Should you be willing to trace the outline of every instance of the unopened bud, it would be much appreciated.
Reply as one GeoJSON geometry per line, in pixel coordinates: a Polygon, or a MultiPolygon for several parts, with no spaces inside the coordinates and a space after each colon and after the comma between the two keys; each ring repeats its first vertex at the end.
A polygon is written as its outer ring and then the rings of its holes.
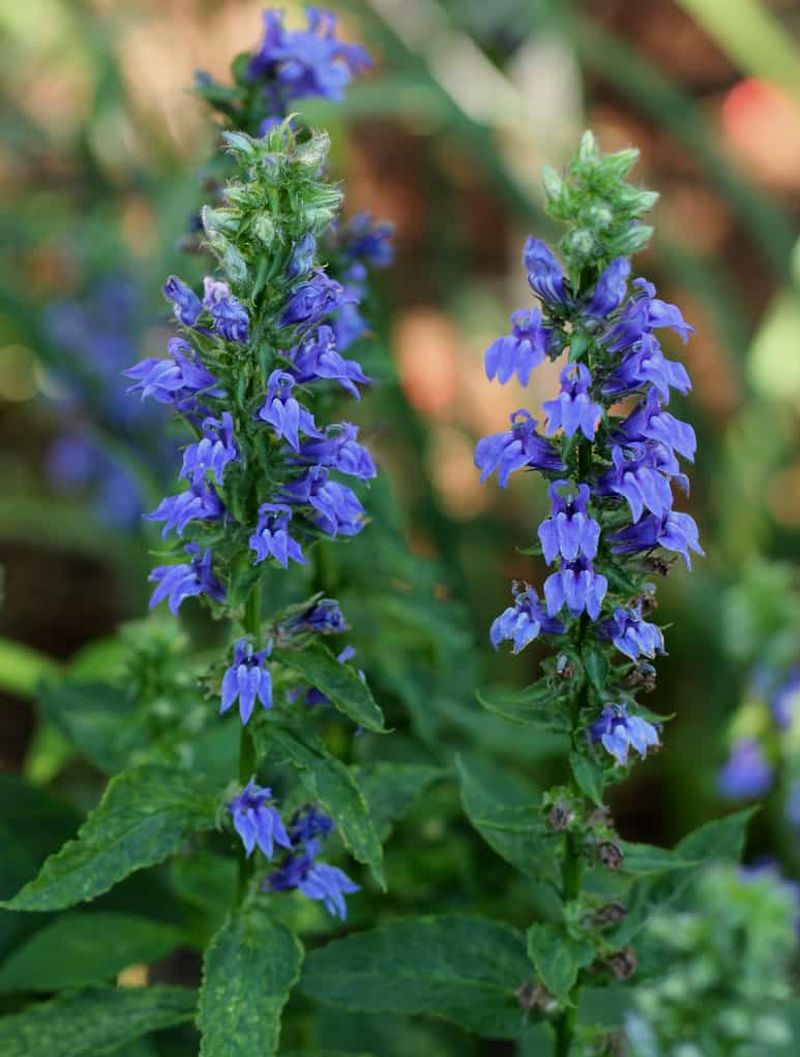
{"type": "Polygon", "coordinates": [[[564,803],[559,802],[553,805],[548,816],[548,822],[552,830],[559,832],[568,829],[575,819],[575,812],[564,803]]]}
{"type": "Polygon", "coordinates": [[[620,902],[612,902],[598,909],[594,916],[594,922],[599,927],[618,924],[623,921],[627,914],[626,908],[620,902]]]}
{"type": "Polygon", "coordinates": [[[610,841],[603,841],[597,845],[597,852],[598,860],[606,867],[614,871],[619,870],[623,863],[624,857],[622,850],[617,844],[610,841]]]}
{"type": "Polygon", "coordinates": [[[637,968],[637,961],[633,947],[629,946],[621,950],[610,956],[608,963],[610,969],[616,979],[621,981],[626,980],[633,976],[637,968]]]}
{"type": "Polygon", "coordinates": [[[521,1008],[527,1010],[536,1010],[546,1013],[553,1012],[557,1007],[557,1003],[553,996],[540,984],[535,985],[528,979],[516,990],[515,995],[521,1008]]]}

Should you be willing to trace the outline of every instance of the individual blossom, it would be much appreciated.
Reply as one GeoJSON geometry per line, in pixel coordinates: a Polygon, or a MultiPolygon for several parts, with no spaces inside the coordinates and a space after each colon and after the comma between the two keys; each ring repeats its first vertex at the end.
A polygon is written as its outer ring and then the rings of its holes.
{"type": "Polygon", "coordinates": [[[482,439],[477,443],[474,458],[476,467],[482,471],[480,479],[483,484],[496,469],[500,486],[504,488],[511,473],[523,468],[537,468],[546,472],[562,473],[565,467],[554,447],[536,432],[536,420],[524,409],[519,409],[510,415],[511,429],[482,439]]]}
{"type": "Polygon", "coordinates": [[[338,535],[351,536],[358,534],[364,527],[366,515],[363,506],[350,488],[330,479],[328,469],[323,466],[313,466],[302,476],[284,485],[280,497],[291,505],[310,506],[316,513],[314,524],[323,532],[333,537],[338,535]]]}
{"type": "Polygon", "coordinates": [[[188,524],[194,520],[204,521],[220,519],[224,513],[224,507],[215,490],[201,481],[193,484],[184,492],[174,496],[166,497],[153,512],[145,516],[147,520],[163,521],[162,538],[174,529],[178,536],[182,536],[188,524]]]}
{"type": "Polygon", "coordinates": [[[773,772],[760,743],[756,738],[740,738],[733,745],[728,759],[721,769],[718,776],[718,788],[723,797],[734,799],[746,799],[759,797],[768,791],[773,783],[773,772]]]}
{"type": "Polygon", "coordinates": [[[635,661],[641,656],[652,658],[658,653],[664,653],[664,644],[663,633],[659,627],[642,619],[641,604],[634,608],[616,607],[612,619],[604,623],[604,630],[616,648],[626,656],[635,661]]]}
{"type": "Polygon", "coordinates": [[[292,518],[292,509],[285,504],[265,503],[260,506],[256,531],[249,538],[249,545],[256,555],[253,564],[258,564],[269,558],[274,558],[285,570],[288,566],[289,560],[302,564],[308,564],[300,545],[289,533],[289,524],[292,518]]]}
{"type": "Polygon", "coordinates": [[[358,428],[351,423],[339,423],[327,427],[323,437],[304,440],[301,444],[296,462],[307,465],[318,465],[328,467],[348,476],[353,476],[362,481],[370,480],[378,474],[368,449],[357,441],[358,428]]]}
{"type": "Polygon", "coordinates": [[[685,322],[679,309],[675,306],[655,297],[656,290],[654,284],[642,278],[636,278],[633,283],[635,291],[626,304],[619,318],[605,335],[604,340],[610,352],[618,352],[630,347],[656,329],[670,328],[677,333],[685,343],[690,334],[694,332],[694,328],[685,322]]]}
{"type": "Polygon", "coordinates": [[[617,554],[640,552],[648,552],[658,547],[679,553],[683,558],[687,568],[691,569],[690,551],[700,555],[704,554],[699,542],[698,528],[693,518],[685,513],[671,511],[661,516],[647,515],[636,523],[609,536],[612,551],[617,554]]]}
{"type": "Polygon", "coordinates": [[[169,358],[147,358],[123,372],[126,377],[134,379],[135,384],[126,391],[140,393],[142,399],[151,398],[160,403],[174,405],[179,412],[194,410],[200,396],[221,400],[226,394],[212,374],[199,362],[193,349],[184,339],[174,337],[168,343],[169,358]]]}
{"type": "Polygon", "coordinates": [[[571,562],[562,561],[560,568],[548,577],[544,585],[544,592],[548,614],[555,617],[565,606],[572,617],[578,617],[585,611],[591,620],[597,620],[600,614],[600,609],[608,588],[608,582],[605,576],[595,572],[591,560],[580,557],[571,562]]]}
{"type": "Polygon", "coordinates": [[[315,862],[319,850],[317,842],[312,840],[306,842],[303,850],[288,856],[280,866],[267,877],[266,885],[269,890],[276,891],[297,889],[308,898],[322,903],[332,916],[345,920],[347,912],[344,896],[359,891],[359,887],[340,869],[324,863],[315,862]]]}
{"type": "Polygon", "coordinates": [[[289,850],[292,846],[291,841],[285,829],[279,811],[270,804],[272,793],[269,788],[257,786],[252,778],[241,792],[227,804],[233,822],[234,828],[241,839],[248,858],[252,853],[257,845],[267,859],[273,859],[275,843],[289,850]]]}
{"type": "Polygon", "coordinates": [[[168,300],[172,301],[174,314],[178,321],[189,327],[194,326],[202,310],[202,304],[197,295],[184,283],[177,276],[170,276],[163,287],[163,291],[168,300]]]}
{"type": "Polygon", "coordinates": [[[657,340],[652,334],[644,334],[627,352],[602,385],[602,394],[607,397],[619,397],[640,391],[647,385],[652,385],[665,402],[669,401],[671,388],[685,394],[691,390],[691,381],[683,365],[665,357],[657,340]]]}
{"type": "Polygon", "coordinates": [[[243,343],[247,342],[249,334],[249,322],[247,313],[243,306],[231,293],[227,283],[206,277],[204,281],[204,292],[203,305],[211,314],[217,333],[227,340],[243,343]]]}
{"type": "Polygon", "coordinates": [[[294,245],[286,272],[287,279],[293,280],[308,273],[312,270],[317,250],[317,241],[313,234],[307,233],[294,245]]]}
{"type": "Polygon", "coordinates": [[[250,720],[257,699],[267,711],[272,707],[272,681],[271,674],[265,663],[271,652],[271,645],[265,650],[255,651],[253,644],[247,638],[242,638],[235,645],[233,662],[223,675],[220,712],[225,713],[231,708],[238,698],[241,722],[245,724],[250,720]]]}
{"type": "MultiPolygon", "coordinates": [[[[665,468],[664,451],[660,446],[637,444],[627,448],[616,445],[611,449],[612,467],[598,480],[598,491],[605,495],[616,494],[628,502],[634,523],[639,522],[645,509],[659,519],[671,512],[673,500],[669,477],[662,471],[672,466],[668,461],[665,468]]],[[[688,482],[683,475],[673,474],[679,482],[688,488],[688,482]]]]}
{"type": "Polygon", "coordinates": [[[630,261],[624,257],[619,257],[610,263],[600,275],[590,299],[582,310],[582,318],[597,322],[605,319],[613,314],[623,302],[627,289],[627,282],[631,269],[630,261]]]}
{"type": "Polygon", "coordinates": [[[688,460],[693,461],[696,449],[696,439],[694,430],[690,425],[679,420],[662,408],[660,394],[654,389],[649,389],[646,400],[637,405],[630,415],[613,430],[613,438],[619,445],[630,445],[634,443],[648,440],[660,443],[666,449],[677,452],[688,460]]]}
{"type": "Polygon", "coordinates": [[[167,599],[171,612],[175,615],[186,598],[204,595],[216,602],[223,602],[225,598],[225,588],[212,571],[212,555],[210,550],[203,551],[195,544],[187,544],[185,550],[190,556],[190,562],[157,567],[149,574],[149,580],[157,584],[150,601],[150,609],[167,599]]]}
{"type": "Polygon", "coordinates": [[[342,302],[344,294],[340,284],[326,275],[321,269],[316,269],[311,279],[296,286],[290,296],[281,318],[281,326],[302,325],[310,326],[319,322],[326,315],[338,307],[342,302]]]}
{"type": "Polygon", "coordinates": [[[220,419],[209,416],[202,423],[203,438],[185,449],[180,477],[187,478],[194,484],[200,484],[208,473],[217,480],[218,485],[222,483],[225,468],[230,462],[238,460],[239,453],[234,440],[232,415],[225,410],[220,419]]]}
{"type": "Polygon", "coordinates": [[[326,838],[335,829],[333,819],[313,805],[307,805],[294,813],[291,819],[288,831],[293,844],[306,843],[318,837],[326,838]]]}
{"type": "Polygon", "coordinates": [[[258,417],[272,426],[277,437],[285,439],[295,452],[299,450],[299,433],[314,436],[323,436],[317,428],[312,413],[302,406],[293,394],[296,382],[292,375],[277,369],[269,376],[266,398],[258,413],[258,417]]]}
{"type": "Polygon", "coordinates": [[[552,483],[547,491],[552,505],[552,515],[540,525],[538,531],[544,557],[548,564],[552,564],[559,555],[567,561],[573,561],[580,555],[590,560],[596,557],[600,531],[600,524],[588,514],[590,491],[589,486],[582,483],[576,486],[572,482],[562,479],[552,483]]]}
{"type": "Polygon", "coordinates": [[[561,266],[547,245],[540,240],[529,237],[523,250],[523,260],[528,276],[528,282],[532,289],[547,305],[557,309],[568,307],[571,303],[571,298],[567,292],[566,280],[561,266]]]}
{"type": "Polygon", "coordinates": [[[281,623],[280,630],[285,634],[290,636],[306,632],[312,632],[318,634],[337,634],[347,629],[347,625],[338,602],[329,598],[316,599],[309,607],[293,615],[281,623]]]}
{"type": "Polygon", "coordinates": [[[602,406],[592,399],[589,393],[592,382],[591,374],[585,365],[579,363],[566,366],[560,373],[561,391],[556,399],[544,402],[542,406],[548,415],[547,435],[552,436],[559,427],[567,437],[572,437],[579,429],[587,440],[593,441],[598,422],[602,415],[602,406]]]}
{"type": "Polygon", "coordinates": [[[544,362],[547,353],[549,332],[542,324],[541,313],[537,308],[527,310],[522,309],[513,313],[511,318],[512,332],[495,340],[485,352],[485,369],[488,380],[492,380],[496,377],[501,384],[505,384],[516,374],[521,385],[528,385],[532,370],[544,362]]]}
{"type": "Polygon", "coordinates": [[[628,750],[632,748],[644,758],[648,749],[659,745],[658,733],[656,728],[641,717],[628,714],[625,705],[607,705],[602,710],[600,718],[591,726],[589,734],[592,742],[599,743],[622,765],[627,764],[628,750]]]}
{"type": "Polygon", "coordinates": [[[368,384],[370,380],[357,361],[343,358],[340,353],[336,334],[333,328],[327,324],[323,324],[303,337],[300,343],[287,352],[286,356],[291,362],[291,372],[299,383],[303,384],[321,379],[334,381],[338,383],[356,399],[360,399],[361,394],[358,386],[368,384]]]}
{"type": "Polygon", "coordinates": [[[539,598],[535,589],[526,583],[515,583],[512,588],[514,603],[493,621],[490,632],[490,640],[496,650],[503,641],[511,641],[513,645],[512,653],[517,654],[542,633],[551,634],[562,634],[565,629],[562,623],[550,616],[539,598]]]}

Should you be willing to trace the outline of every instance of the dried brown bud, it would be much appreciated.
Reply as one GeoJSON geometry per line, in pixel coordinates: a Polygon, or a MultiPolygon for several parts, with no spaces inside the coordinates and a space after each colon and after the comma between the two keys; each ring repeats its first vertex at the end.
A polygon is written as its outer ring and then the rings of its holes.
{"type": "Polygon", "coordinates": [[[645,592],[640,598],[641,609],[644,616],[648,615],[655,611],[658,607],[658,603],[655,592],[645,592]]]}
{"type": "Polygon", "coordinates": [[[609,869],[616,871],[621,867],[624,859],[624,855],[622,850],[617,844],[610,841],[602,841],[597,846],[597,855],[600,862],[609,869]]]}
{"type": "Polygon", "coordinates": [[[629,979],[636,972],[637,966],[637,961],[634,949],[630,946],[621,950],[610,956],[608,963],[610,969],[616,979],[621,981],[629,979]]]}
{"type": "Polygon", "coordinates": [[[557,802],[551,809],[548,815],[548,822],[552,830],[559,832],[568,829],[576,817],[574,811],[565,804],[561,802],[557,802]]]}
{"type": "Polygon", "coordinates": [[[526,980],[514,993],[521,1008],[527,1010],[536,1010],[547,1013],[553,1011],[557,1006],[555,999],[541,984],[534,985],[532,981],[526,980]]]}
{"type": "Polygon", "coordinates": [[[627,911],[622,903],[612,902],[598,909],[594,916],[594,921],[597,926],[602,927],[619,923],[626,917],[627,911]]]}
{"type": "Polygon", "coordinates": [[[667,576],[676,561],[676,558],[664,558],[655,556],[651,556],[644,560],[644,567],[650,571],[662,576],[667,576]]]}
{"type": "Polygon", "coordinates": [[[627,685],[632,688],[638,688],[647,693],[652,692],[656,686],[656,676],[650,665],[645,668],[637,667],[632,670],[627,679],[627,685]]]}

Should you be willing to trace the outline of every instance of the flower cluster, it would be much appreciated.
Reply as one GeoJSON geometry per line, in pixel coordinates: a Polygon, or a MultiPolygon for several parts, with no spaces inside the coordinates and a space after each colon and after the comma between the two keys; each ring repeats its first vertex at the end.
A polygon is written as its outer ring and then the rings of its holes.
{"type": "MultiPolygon", "coordinates": [[[[673,511],[673,485],[688,493],[688,481],[678,462],[695,457],[694,430],[667,410],[673,389],[685,395],[691,385],[683,365],[666,357],[657,335],[670,329],[685,341],[692,330],[676,307],[658,298],[653,284],[639,277],[631,282],[629,253],[612,256],[614,248],[638,248],[646,231],[629,210],[618,235],[608,236],[609,218],[596,240],[592,263],[574,249],[595,237],[585,229],[579,242],[574,228],[562,242],[568,267],[542,241],[529,237],[522,256],[528,282],[540,305],[512,313],[510,333],[494,342],[485,353],[486,377],[505,383],[514,378],[527,385],[532,371],[543,362],[565,356],[558,396],[543,403],[544,429],[525,408],[512,413],[510,429],[478,441],[474,457],[483,482],[496,470],[501,487],[516,471],[536,469],[549,479],[550,514],[538,528],[539,551],[552,570],[544,580],[541,599],[534,588],[514,586],[514,603],[492,624],[491,643],[512,642],[515,653],[540,636],[548,636],[584,656],[594,643],[599,650],[609,643],[625,658],[626,685],[610,676],[599,700],[600,717],[584,716],[591,740],[600,743],[620,763],[626,762],[630,746],[642,755],[659,741],[656,728],[643,716],[627,711],[634,703],[627,688],[652,681],[651,660],[665,649],[661,630],[643,616],[653,603],[653,588],[643,577],[656,566],[658,549],[679,553],[690,567],[692,552],[701,553],[696,525],[688,514],[673,511]]],[[[576,172],[602,172],[617,156],[602,159],[591,140],[584,140],[576,172]]],[[[547,189],[557,215],[577,194],[551,173],[547,189]]],[[[629,189],[643,210],[652,204],[652,196],[629,189]]],[[[587,179],[585,192],[591,204],[598,183],[587,179]]]]}
{"type": "Polygon", "coordinates": [[[273,861],[277,847],[283,849],[282,859],[264,882],[264,891],[298,890],[307,898],[321,902],[332,915],[344,920],[346,916],[345,895],[358,891],[359,887],[340,869],[318,860],[322,840],[334,830],[334,824],[331,818],[310,805],[294,813],[287,828],[274,802],[271,789],[258,786],[252,779],[228,804],[228,811],[248,857],[258,848],[267,860],[273,861]]]}

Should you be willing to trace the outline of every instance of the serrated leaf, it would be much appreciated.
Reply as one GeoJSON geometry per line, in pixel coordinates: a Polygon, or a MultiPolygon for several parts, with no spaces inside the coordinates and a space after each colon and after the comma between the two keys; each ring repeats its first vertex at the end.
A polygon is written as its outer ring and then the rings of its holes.
{"type": "Polygon", "coordinates": [[[486,788],[470,770],[463,757],[457,757],[456,761],[460,782],[462,804],[467,817],[489,846],[499,855],[529,877],[540,879],[554,869],[555,858],[551,850],[557,836],[546,827],[539,802],[523,805],[507,804],[500,801],[486,788]]]}
{"type": "Polygon", "coordinates": [[[352,935],[309,953],[300,987],[319,1001],[359,1011],[410,1014],[427,1013],[453,1021],[465,1029],[488,1039],[514,1039],[523,1031],[524,1017],[514,993],[530,974],[523,936],[508,925],[476,917],[448,916],[398,919],[369,932],[352,935]]]}
{"type": "Polygon", "coordinates": [[[444,777],[445,771],[432,765],[388,762],[376,762],[353,766],[351,769],[367,802],[371,819],[379,840],[385,843],[391,832],[392,826],[406,814],[416,800],[430,785],[444,777]]]}
{"type": "Polygon", "coordinates": [[[527,950],[533,965],[547,990],[562,1004],[570,1004],[570,993],[577,979],[580,969],[590,964],[594,953],[590,944],[575,939],[567,934],[564,929],[551,922],[534,923],[529,929],[527,935],[527,950]]]}
{"type": "Polygon", "coordinates": [[[511,722],[540,729],[551,733],[568,734],[571,728],[568,712],[560,700],[559,690],[543,680],[523,690],[506,690],[496,689],[485,692],[479,690],[476,695],[481,704],[489,710],[511,722]]]}
{"type": "Polygon", "coordinates": [[[647,844],[622,841],[620,845],[624,855],[624,859],[621,869],[624,873],[640,875],[650,875],[659,874],[675,870],[684,870],[698,864],[695,860],[689,860],[682,856],[676,851],[647,844]]]}
{"type": "Polygon", "coordinates": [[[0,968],[0,992],[50,992],[69,987],[81,987],[113,981],[121,970],[133,964],[154,962],[177,948],[184,939],[182,931],[172,926],[130,914],[79,911],[62,915],[45,925],[14,950],[0,968]]]}
{"type": "Polygon", "coordinates": [[[196,993],[190,989],[167,987],[146,988],[96,988],[67,994],[46,1002],[33,1005],[21,1013],[0,1018],[0,1052],[5,1057],[101,1057],[150,1032],[165,1029],[191,1020],[195,1012],[196,993]]]}
{"type": "Polygon", "coordinates": [[[375,701],[369,688],[354,669],[346,664],[340,664],[332,652],[323,643],[315,642],[304,649],[296,651],[288,650],[275,652],[274,657],[287,667],[301,675],[306,681],[326,695],[336,708],[365,729],[379,733],[385,732],[382,712],[375,701]]]}
{"type": "Polygon", "coordinates": [[[581,752],[574,751],[569,754],[570,767],[576,783],[582,792],[599,807],[603,807],[603,770],[601,764],[593,757],[581,752]]]}
{"type": "Polygon", "coordinates": [[[367,803],[350,769],[341,761],[332,755],[321,740],[308,732],[300,734],[279,724],[268,724],[263,728],[262,745],[268,754],[285,756],[298,769],[301,780],[312,798],[321,802],[334,817],[339,834],[356,859],[369,867],[377,883],[385,890],[382,849],[371,820],[367,803]]]}
{"type": "Polygon", "coordinates": [[[44,714],[79,752],[106,774],[112,774],[124,769],[130,762],[133,751],[147,747],[149,739],[142,725],[135,705],[120,688],[110,684],[70,680],[45,683],[40,690],[38,700],[44,714]]]}
{"type": "Polygon", "coordinates": [[[228,918],[214,939],[206,954],[198,1018],[198,1025],[202,1034],[200,1057],[272,1057],[277,1051],[280,1033],[281,1013],[298,978],[303,958],[303,948],[296,936],[282,924],[272,919],[262,907],[252,906],[228,918]]]}
{"type": "Polygon", "coordinates": [[[740,859],[743,851],[749,822],[760,808],[751,807],[705,823],[682,838],[676,846],[676,851],[685,857],[697,860],[740,859]]]}
{"type": "Polygon", "coordinates": [[[192,834],[213,828],[219,799],[210,792],[204,781],[193,774],[158,765],[148,765],[117,776],[110,782],[100,803],[81,826],[75,839],[45,861],[38,875],[3,905],[12,910],[34,911],[55,910],[93,899],[133,872],[160,862],[179,849],[184,840],[192,834]]]}
{"type": "Polygon", "coordinates": [[[608,655],[597,643],[590,642],[581,649],[581,659],[589,682],[598,693],[602,694],[605,688],[609,669],[608,655]]]}

